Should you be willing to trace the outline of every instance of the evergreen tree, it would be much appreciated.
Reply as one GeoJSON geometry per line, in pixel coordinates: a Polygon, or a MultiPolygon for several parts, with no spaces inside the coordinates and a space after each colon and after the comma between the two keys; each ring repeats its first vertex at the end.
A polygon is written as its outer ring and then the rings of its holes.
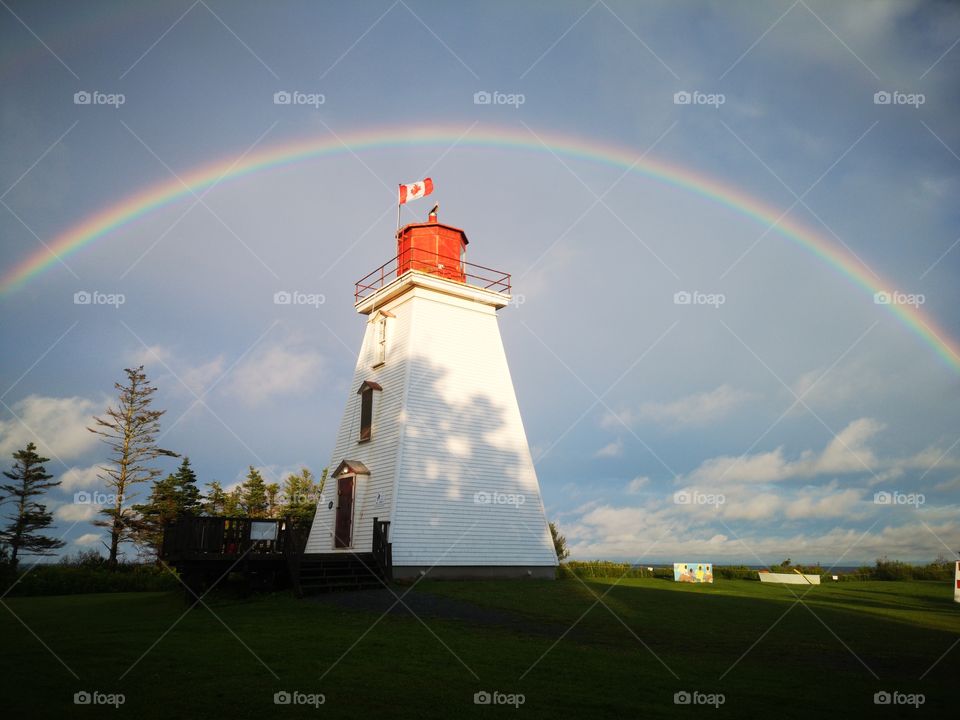
{"type": "Polygon", "coordinates": [[[554,522],[550,522],[549,526],[555,549],[558,560],[563,560],[570,556],[570,552],[566,545],[566,540],[565,536],[561,535],[554,522]]]}
{"type": "Polygon", "coordinates": [[[2,472],[11,482],[0,485],[0,489],[15,508],[14,514],[7,516],[11,523],[0,531],[0,542],[9,547],[9,562],[16,567],[19,555],[51,556],[53,550],[63,547],[65,542],[37,533],[53,524],[53,518],[44,505],[33,499],[49,489],[60,485],[60,481],[49,482],[53,476],[47,473],[44,464],[50,460],[37,454],[35,443],[31,442],[24,449],[13,453],[14,462],[12,470],[2,472]]]}
{"type": "Polygon", "coordinates": [[[110,529],[109,566],[116,566],[119,546],[122,541],[135,538],[136,529],[131,522],[136,519],[131,507],[125,507],[126,497],[134,485],[152,480],[160,474],[160,470],[150,467],[149,462],[161,456],[177,457],[176,453],[157,447],[156,442],[160,419],[164,411],[149,409],[156,389],[150,385],[142,365],[135,369],[125,368],[127,384],[114,383],[119,395],[117,408],[108,407],[105,418],[94,417],[95,426],[87,429],[94,433],[100,435],[111,451],[109,463],[100,477],[113,492],[114,498],[112,505],[100,511],[107,519],[98,520],[93,524],[110,529]]]}
{"type": "Polygon", "coordinates": [[[131,532],[131,537],[138,545],[145,546],[156,554],[161,546],[164,526],[174,520],[177,515],[177,507],[175,483],[175,476],[171,474],[153,482],[150,494],[145,504],[135,505],[131,508],[133,512],[127,519],[128,528],[131,532]]]}
{"type": "Polygon", "coordinates": [[[245,516],[260,518],[267,516],[268,502],[266,485],[259,471],[254,466],[249,466],[249,472],[241,486],[240,501],[240,509],[245,516]]]}
{"type": "Polygon", "coordinates": [[[162,544],[164,528],[181,515],[197,515],[200,511],[200,494],[196,484],[196,476],[190,465],[189,457],[185,457],[177,471],[162,479],[155,480],[147,503],[133,506],[136,516],[132,523],[138,543],[149,547],[158,554],[162,544]]]}
{"type": "Polygon", "coordinates": [[[285,479],[280,514],[285,517],[291,517],[296,523],[307,524],[313,520],[319,498],[324,489],[327,477],[327,468],[323,469],[319,484],[315,481],[312,473],[309,469],[304,467],[299,474],[291,474],[285,479]]]}
{"type": "Polygon", "coordinates": [[[280,509],[279,502],[280,485],[276,483],[271,483],[266,485],[265,489],[266,493],[267,509],[267,516],[271,518],[278,518],[280,509]]]}
{"type": "Polygon", "coordinates": [[[243,515],[245,512],[243,505],[243,491],[242,486],[237,486],[230,492],[226,494],[224,506],[224,515],[228,517],[235,517],[243,515]]]}
{"type": "Polygon", "coordinates": [[[212,481],[209,485],[209,491],[205,498],[203,505],[203,513],[210,516],[222,516],[226,514],[227,495],[218,481],[212,481]]]}
{"type": "Polygon", "coordinates": [[[189,457],[184,457],[178,469],[172,476],[174,480],[174,489],[178,513],[190,515],[198,515],[202,510],[202,497],[197,482],[197,476],[190,464],[189,457]]]}

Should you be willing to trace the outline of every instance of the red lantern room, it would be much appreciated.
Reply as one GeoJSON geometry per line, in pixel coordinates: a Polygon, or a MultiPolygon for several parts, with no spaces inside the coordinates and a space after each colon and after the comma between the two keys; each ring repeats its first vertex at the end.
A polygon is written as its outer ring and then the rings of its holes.
{"type": "Polygon", "coordinates": [[[436,205],[431,211],[427,222],[407,224],[397,232],[397,277],[401,276],[410,269],[433,274],[452,280],[466,282],[465,265],[465,252],[468,240],[464,230],[449,225],[438,223],[436,205]]]}

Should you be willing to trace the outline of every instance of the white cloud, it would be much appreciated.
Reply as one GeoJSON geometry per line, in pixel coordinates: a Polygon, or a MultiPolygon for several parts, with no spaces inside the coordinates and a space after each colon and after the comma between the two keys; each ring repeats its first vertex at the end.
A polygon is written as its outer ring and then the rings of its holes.
{"type": "Polygon", "coordinates": [[[960,490],[960,475],[949,480],[944,481],[934,486],[934,490],[941,491],[960,490]]]}
{"type": "Polygon", "coordinates": [[[296,349],[275,345],[255,354],[242,362],[232,372],[224,384],[226,391],[251,405],[256,405],[278,396],[303,393],[312,390],[319,381],[323,368],[323,358],[317,351],[306,349],[296,349]]]}
{"type": "Polygon", "coordinates": [[[783,458],[783,448],[778,448],[773,451],[743,457],[723,456],[707,459],[685,479],[695,482],[707,483],[730,482],[775,482],[789,476],[787,461],[783,458]]]}
{"type": "Polygon", "coordinates": [[[623,442],[621,438],[618,439],[597,450],[594,454],[595,457],[602,458],[620,457],[623,453],[623,442]]]}
{"type": "Polygon", "coordinates": [[[142,345],[138,345],[136,349],[130,356],[133,366],[143,365],[147,369],[152,368],[161,367],[171,361],[173,354],[169,348],[159,345],[154,345],[146,347],[142,345]]]}
{"type": "Polygon", "coordinates": [[[871,418],[861,418],[851,423],[836,435],[810,470],[806,472],[812,475],[820,474],[871,471],[877,466],[877,458],[865,444],[885,427],[871,418]]]}
{"type": "MultiPolygon", "coordinates": [[[[264,465],[255,465],[254,469],[260,473],[266,483],[277,483],[281,485],[289,475],[299,475],[301,471],[304,467],[310,467],[305,463],[295,463],[282,465],[278,464],[264,465]]],[[[228,491],[242,484],[249,473],[249,466],[237,471],[233,481],[227,485],[223,485],[223,488],[228,491]]],[[[319,477],[315,474],[315,479],[319,482],[319,477]]]]}
{"type": "Polygon", "coordinates": [[[802,453],[798,459],[792,461],[785,458],[783,448],[742,457],[721,456],[708,459],[682,480],[703,483],[774,482],[800,477],[808,478],[826,474],[875,473],[885,464],[878,460],[868,443],[885,426],[869,418],[861,418],[850,423],[834,437],[820,454],[808,449],[802,453]]]}
{"type": "Polygon", "coordinates": [[[643,476],[639,476],[628,482],[626,490],[627,492],[633,494],[638,493],[641,489],[649,484],[649,477],[643,476]]]}
{"type": "Polygon", "coordinates": [[[80,536],[74,540],[74,544],[82,546],[90,546],[96,544],[100,541],[102,536],[96,533],[87,533],[80,536]]]}
{"type": "Polygon", "coordinates": [[[909,521],[901,525],[876,526],[865,533],[863,529],[849,526],[844,520],[855,514],[858,503],[872,508],[856,490],[829,488],[806,488],[795,494],[747,494],[742,500],[728,501],[720,509],[703,512],[690,505],[676,505],[652,500],[644,505],[631,507],[592,506],[569,518],[564,526],[573,559],[621,558],[632,561],[701,558],[715,561],[758,562],[753,552],[760,553],[759,562],[773,562],[789,556],[796,561],[833,563],[843,556],[850,562],[869,561],[883,555],[910,561],[930,561],[943,549],[937,537],[954,537],[960,530],[955,507],[948,513],[925,517],[925,523],[909,521]],[[814,518],[834,520],[844,524],[825,529],[803,524],[804,530],[787,535],[780,528],[814,518]],[[721,512],[726,525],[716,525],[716,512],[721,512]]]}
{"type": "Polygon", "coordinates": [[[861,491],[850,489],[837,492],[830,490],[817,489],[805,492],[800,497],[785,504],[784,511],[785,516],[790,519],[809,518],[831,518],[850,517],[854,508],[863,501],[861,491]]]}
{"type": "Polygon", "coordinates": [[[742,520],[755,521],[770,520],[776,518],[783,507],[784,501],[779,495],[772,493],[762,493],[752,492],[741,497],[732,496],[726,498],[720,509],[722,516],[727,520],[742,520]]]}
{"type": "Polygon", "coordinates": [[[105,408],[105,404],[83,397],[69,397],[61,398],[36,395],[30,395],[15,403],[11,408],[16,417],[0,421],[0,455],[7,457],[13,452],[23,448],[30,440],[36,443],[40,452],[65,461],[80,456],[98,443],[98,437],[86,429],[92,424],[92,416],[105,408]]]}
{"type": "Polygon", "coordinates": [[[221,355],[208,362],[182,370],[179,374],[180,380],[197,396],[203,395],[211,385],[221,377],[224,371],[224,357],[221,355]]]}
{"type": "Polygon", "coordinates": [[[93,465],[88,467],[72,467],[62,474],[59,478],[61,483],[60,489],[66,491],[72,491],[78,489],[92,489],[100,486],[103,482],[97,477],[101,470],[99,465],[93,465]]]}
{"type": "Polygon", "coordinates": [[[78,522],[91,520],[95,517],[101,508],[101,506],[93,504],[77,504],[70,503],[59,506],[55,511],[54,514],[57,519],[67,522],[78,522]]]}
{"type": "Polygon", "coordinates": [[[604,427],[615,427],[622,422],[628,424],[638,421],[649,421],[673,428],[705,425],[726,417],[735,408],[751,396],[747,393],[724,384],[711,391],[689,395],[676,400],[662,403],[648,402],[641,405],[637,411],[626,410],[615,414],[608,414],[603,421],[604,427]]]}

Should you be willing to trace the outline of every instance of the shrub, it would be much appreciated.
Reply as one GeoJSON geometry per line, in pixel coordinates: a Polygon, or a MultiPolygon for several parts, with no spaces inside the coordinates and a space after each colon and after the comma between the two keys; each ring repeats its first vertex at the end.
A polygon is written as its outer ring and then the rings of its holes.
{"type": "Polygon", "coordinates": [[[576,577],[587,578],[650,577],[654,575],[642,567],[632,566],[627,563],[620,563],[605,561],[572,561],[558,565],[558,578],[563,579],[576,577]]]}
{"type": "Polygon", "coordinates": [[[10,592],[12,596],[62,595],[109,592],[134,592],[175,590],[181,587],[179,581],[169,570],[153,564],[133,563],[120,563],[113,569],[109,568],[104,558],[94,551],[85,551],[73,557],[65,556],[56,564],[40,564],[34,567],[22,563],[17,572],[4,579],[6,588],[16,582],[10,592]]]}

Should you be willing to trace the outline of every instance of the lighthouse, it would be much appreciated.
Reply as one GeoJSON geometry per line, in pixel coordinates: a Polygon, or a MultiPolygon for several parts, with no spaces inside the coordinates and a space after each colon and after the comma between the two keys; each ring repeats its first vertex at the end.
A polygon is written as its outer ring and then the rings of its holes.
{"type": "Polygon", "coordinates": [[[304,551],[309,554],[367,554],[389,537],[393,578],[430,577],[463,578],[553,577],[557,560],[498,325],[497,312],[511,300],[510,274],[466,262],[468,238],[463,229],[439,222],[435,206],[426,222],[407,224],[396,232],[396,256],[355,284],[355,310],[365,318],[366,328],[335,442],[326,489],[318,507],[304,551]]]}

